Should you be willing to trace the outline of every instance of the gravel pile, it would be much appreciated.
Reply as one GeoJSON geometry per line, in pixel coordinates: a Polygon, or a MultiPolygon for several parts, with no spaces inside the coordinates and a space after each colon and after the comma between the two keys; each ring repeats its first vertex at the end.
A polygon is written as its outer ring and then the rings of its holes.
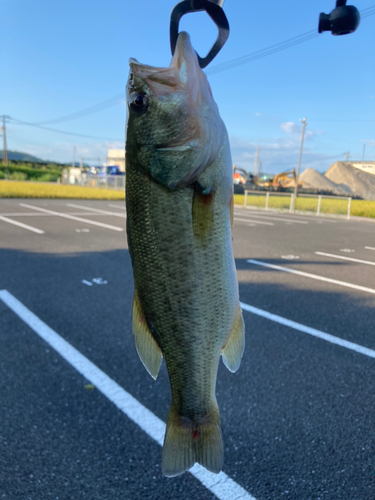
{"type": "Polygon", "coordinates": [[[325,174],[326,178],[334,183],[339,187],[343,189],[349,189],[351,194],[367,200],[375,200],[375,175],[363,171],[343,162],[339,162],[334,163],[325,174]]]}
{"type": "Polygon", "coordinates": [[[312,168],[308,168],[300,175],[299,179],[299,183],[305,188],[331,192],[338,195],[351,195],[351,190],[345,186],[339,186],[334,182],[318,172],[312,168]]]}

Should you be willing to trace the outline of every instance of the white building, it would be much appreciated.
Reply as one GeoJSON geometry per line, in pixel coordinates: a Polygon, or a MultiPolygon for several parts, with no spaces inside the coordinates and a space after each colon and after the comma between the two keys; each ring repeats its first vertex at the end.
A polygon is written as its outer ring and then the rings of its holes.
{"type": "Polygon", "coordinates": [[[375,161],[350,161],[346,163],[365,172],[375,175],[375,161]]]}
{"type": "Polygon", "coordinates": [[[118,166],[120,169],[120,171],[125,172],[125,150],[123,149],[109,149],[108,152],[107,162],[106,162],[105,166],[118,166]]]}

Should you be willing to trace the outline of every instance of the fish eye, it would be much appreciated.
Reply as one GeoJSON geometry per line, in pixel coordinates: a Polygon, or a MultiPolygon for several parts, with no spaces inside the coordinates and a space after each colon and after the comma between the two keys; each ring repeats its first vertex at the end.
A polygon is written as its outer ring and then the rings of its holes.
{"type": "Polygon", "coordinates": [[[130,97],[129,102],[130,106],[134,111],[139,112],[143,112],[147,109],[148,105],[147,96],[144,94],[139,92],[135,92],[130,95],[130,97]]]}

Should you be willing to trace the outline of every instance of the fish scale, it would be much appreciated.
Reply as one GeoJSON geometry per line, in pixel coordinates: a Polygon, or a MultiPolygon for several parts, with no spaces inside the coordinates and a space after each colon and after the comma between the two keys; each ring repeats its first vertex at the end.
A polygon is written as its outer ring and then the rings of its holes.
{"type": "Polygon", "coordinates": [[[146,67],[131,59],[131,75],[128,85],[128,110],[126,156],[126,194],[128,243],[133,268],[135,291],[133,311],[133,330],[138,354],[151,375],[156,379],[163,356],[166,362],[171,386],[172,398],[163,449],[162,470],[166,476],[177,476],[198,462],[217,474],[223,465],[223,447],[219,412],[215,393],[218,365],[221,354],[227,367],[233,372],[239,367],[244,347],[244,326],[239,301],[237,277],[233,258],[230,207],[233,202],[232,167],[228,136],[215,104],[205,75],[201,70],[187,34],[182,33],[179,37],[175,54],[169,69],[146,67]]]}

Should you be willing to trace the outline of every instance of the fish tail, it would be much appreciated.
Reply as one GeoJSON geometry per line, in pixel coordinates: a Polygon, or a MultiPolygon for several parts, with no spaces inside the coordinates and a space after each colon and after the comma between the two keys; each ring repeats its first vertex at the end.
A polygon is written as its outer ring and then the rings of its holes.
{"type": "Polygon", "coordinates": [[[223,453],[224,453],[219,410],[216,404],[210,413],[197,421],[179,415],[172,403],[169,414],[163,448],[162,457],[162,471],[165,476],[170,477],[176,476],[188,470],[197,462],[210,471],[216,473],[221,471],[223,464],[223,453]]]}

